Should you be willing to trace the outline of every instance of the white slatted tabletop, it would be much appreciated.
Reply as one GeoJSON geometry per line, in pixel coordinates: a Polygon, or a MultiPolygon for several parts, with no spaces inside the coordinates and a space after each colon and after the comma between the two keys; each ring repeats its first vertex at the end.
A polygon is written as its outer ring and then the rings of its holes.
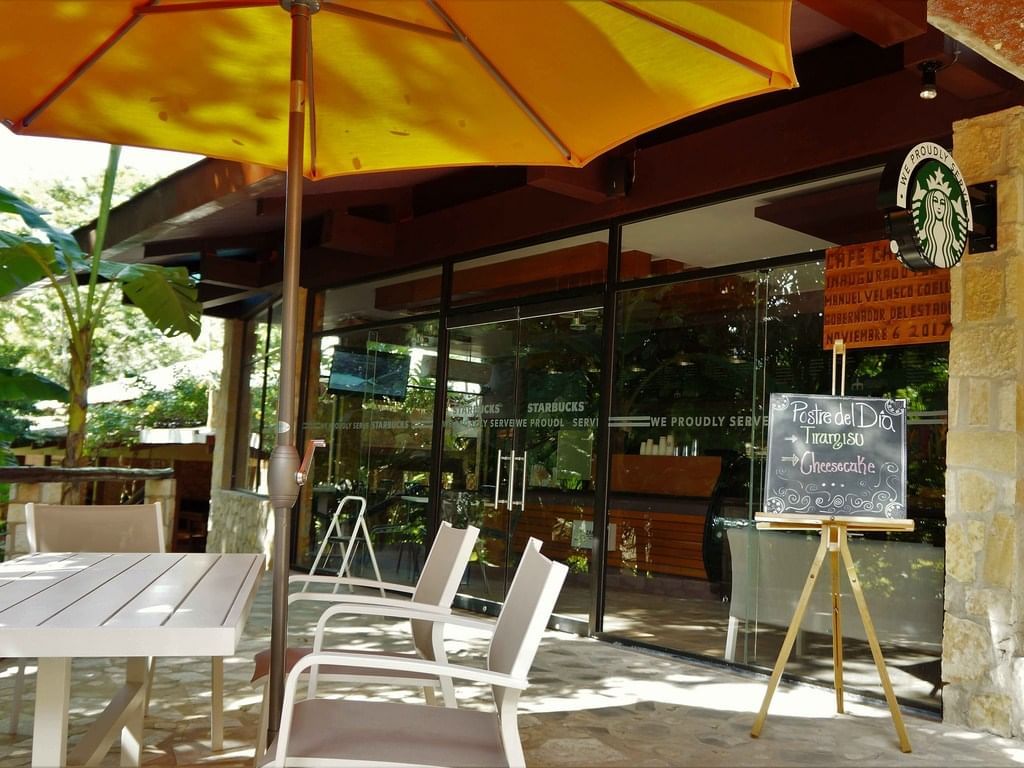
{"type": "MultiPolygon", "coordinates": [[[[64,764],[71,659],[83,657],[123,657],[130,658],[188,656],[224,657],[234,654],[264,569],[264,557],[250,554],[72,554],[48,553],[30,555],[0,564],[0,657],[38,657],[40,662],[33,747],[33,765],[47,765],[53,758],[64,764]]],[[[125,708],[133,729],[141,736],[141,711],[136,694],[125,708]]]]}

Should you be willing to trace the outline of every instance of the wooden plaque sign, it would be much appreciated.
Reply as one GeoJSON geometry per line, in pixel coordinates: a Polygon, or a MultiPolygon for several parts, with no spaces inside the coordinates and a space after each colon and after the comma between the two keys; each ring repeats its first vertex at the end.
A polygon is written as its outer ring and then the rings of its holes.
{"type": "Polygon", "coordinates": [[[897,346],[949,341],[950,332],[950,278],[947,269],[916,273],[904,266],[890,250],[888,240],[862,244],[831,248],[826,251],[823,349],[831,349],[836,339],[842,339],[848,348],[897,346]]]}
{"type": "Polygon", "coordinates": [[[763,513],[772,514],[901,519],[906,518],[906,401],[901,399],[865,398],[776,393],[771,395],[768,419],[768,445],[763,513]]]}

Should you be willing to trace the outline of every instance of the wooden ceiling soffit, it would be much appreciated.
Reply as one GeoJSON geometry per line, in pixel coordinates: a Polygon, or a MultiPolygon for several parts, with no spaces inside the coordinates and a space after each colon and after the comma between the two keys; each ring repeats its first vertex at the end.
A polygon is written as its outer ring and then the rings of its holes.
{"type": "MultiPolygon", "coordinates": [[[[303,218],[308,219],[315,216],[338,211],[344,211],[354,206],[388,206],[399,220],[410,215],[412,190],[408,187],[396,189],[376,189],[343,191],[327,193],[305,193],[303,200],[303,218]]],[[[260,198],[257,202],[257,216],[280,217],[284,215],[286,202],[283,196],[260,198]]]]}
{"type": "Polygon", "coordinates": [[[274,258],[252,261],[239,258],[224,258],[205,252],[201,257],[200,266],[201,284],[220,286],[236,289],[262,289],[280,282],[282,278],[282,261],[278,258],[274,258]]]}
{"type": "Polygon", "coordinates": [[[395,224],[380,222],[365,218],[335,211],[325,214],[320,242],[322,248],[375,258],[390,259],[394,254],[397,237],[397,228],[395,224]]]}
{"type": "Polygon", "coordinates": [[[306,247],[303,259],[301,284],[313,290],[435,264],[445,259],[480,252],[581,227],[600,226],[608,220],[707,199],[773,181],[871,161],[925,140],[942,141],[949,137],[954,121],[1024,104],[1024,85],[977,99],[939,98],[925,105],[918,97],[920,76],[916,69],[901,70],[691,133],[639,150],[635,157],[635,177],[629,194],[595,203],[555,193],[526,184],[399,223],[395,251],[385,259],[338,258],[338,252],[320,247],[306,247]]]}
{"type": "Polygon", "coordinates": [[[884,237],[884,217],[877,207],[879,183],[876,179],[827,189],[817,190],[781,198],[755,208],[754,212],[755,218],[841,245],[846,245],[876,240],[884,237]]]}
{"type": "Polygon", "coordinates": [[[801,0],[802,4],[832,20],[881,47],[888,47],[905,41],[924,33],[927,28],[927,0],[801,0]]]}
{"type": "MultiPolygon", "coordinates": [[[[172,180],[166,180],[147,189],[117,207],[116,214],[111,216],[107,232],[105,252],[110,258],[134,251],[150,241],[169,235],[177,224],[195,221],[281,186],[283,175],[276,171],[259,166],[223,160],[208,159],[176,172],[172,180]]],[[[95,222],[88,228],[94,231],[95,222]]]]}

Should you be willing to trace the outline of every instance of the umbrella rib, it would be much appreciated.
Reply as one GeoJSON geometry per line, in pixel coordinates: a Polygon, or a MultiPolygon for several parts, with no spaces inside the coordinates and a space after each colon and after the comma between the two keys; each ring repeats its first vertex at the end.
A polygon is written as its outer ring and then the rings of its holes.
{"type": "MultiPolygon", "coordinates": [[[[17,131],[28,127],[31,123],[69,88],[141,20],[140,9],[135,9],[130,17],[117,28],[106,40],[71,71],[66,78],[62,81],[34,107],[14,125],[10,126],[12,130],[17,131]]],[[[150,5],[154,6],[160,0],[150,0],[150,5]]]]}
{"type": "Polygon", "coordinates": [[[139,9],[134,12],[147,15],[196,11],[217,10],[231,10],[258,7],[273,6],[279,4],[277,0],[195,0],[191,2],[183,2],[172,5],[162,6],[151,5],[139,9]]]}
{"type": "Polygon", "coordinates": [[[772,69],[741,55],[710,39],[695,33],[656,15],[638,8],[622,0],[603,0],[609,5],[635,17],[648,22],[679,36],[700,47],[725,59],[743,67],[766,79],[770,82],[776,73],[772,69]]]}
{"type": "Polygon", "coordinates": [[[370,22],[377,23],[409,31],[452,40],[457,39],[455,34],[450,31],[441,30],[412,22],[406,21],[359,9],[349,7],[325,0],[321,6],[321,10],[370,22]]]}
{"type": "Polygon", "coordinates": [[[313,26],[311,23],[307,40],[306,63],[306,78],[308,83],[307,96],[309,127],[310,171],[310,177],[316,178],[317,151],[315,85],[314,79],[313,52],[313,26]]]}
{"type": "Polygon", "coordinates": [[[134,27],[145,15],[200,10],[221,10],[268,5],[273,0],[235,0],[235,2],[212,2],[206,0],[167,6],[158,6],[159,0],[150,0],[149,4],[133,9],[131,16],[127,19],[98,47],[70,72],[66,78],[62,81],[23,117],[9,126],[16,132],[26,128],[74,84],[104,55],[134,27]]]}
{"type": "Polygon", "coordinates": [[[488,73],[566,159],[571,161],[573,157],[572,153],[551,128],[495,66],[439,5],[435,0],[426,0],[427,5],[438,15],[451,30],[457,41],[466,46],[477,61],[488,73]]]}

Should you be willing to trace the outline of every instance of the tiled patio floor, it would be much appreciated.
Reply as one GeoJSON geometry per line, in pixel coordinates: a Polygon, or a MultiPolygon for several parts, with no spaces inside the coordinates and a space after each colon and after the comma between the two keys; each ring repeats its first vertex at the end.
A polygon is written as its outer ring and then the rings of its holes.
{"type": "MultiPolygon", "coordinates": [[[[910,716],[906,720],[914,753],[900,754],[887,708],[853,703],[847,716],[834,715],[834,694],[824,690],[783,687],[776,696],[761,738],[753,741],[748,733],[765,691],[766,680],[558,633],[547,633],[531,674],[532,687],[522,697],[520,723],[529,766],[881,766],[1015,765],[1024,763],[1024,742],[1002,739],[910,716]]],[[[146,725],[144,765],[250,765],[259,713],[259,692],[248,686],[254,652],[268,644],[271,579],[264,579],[238,655],[225,663],[225,750],[212,755],[209,748],[209,665],[206,659],[160,660],[146,725]]],[[[72,744],[118,683],[122,672],[117,662],[76,662],[72,682],[72,744]]],[[[404,627],[383,623],[368,626],[362,621],[338,627],[337,642],[362,649],[393,647],[404,639],[404,627]]],[[[33,680],[31,675],[19,736],[0,736],[0,766],[29,765],[33,680]]],[[[479,658],[485,648],[482,638],[457,632],[450,645],[455,660],[479,658]]],[[[0,682],[0,723],[6,724],[9,701],[10,672],[0,682]]],[[[316,613],[295,607],[291,625],[308,629],[316,613]]],[[[487,694],[482,689],[464,688],[459,692],[470,705],[484,705],[487,694]]],[[[418,693],[366,691],[360,693],[422,700],[418,693]]],[[[102,764],[119,765],[117,746],[102,764]]],[[[295,632],[292,638],[302,642],[304,633],[295,632]]]]}

